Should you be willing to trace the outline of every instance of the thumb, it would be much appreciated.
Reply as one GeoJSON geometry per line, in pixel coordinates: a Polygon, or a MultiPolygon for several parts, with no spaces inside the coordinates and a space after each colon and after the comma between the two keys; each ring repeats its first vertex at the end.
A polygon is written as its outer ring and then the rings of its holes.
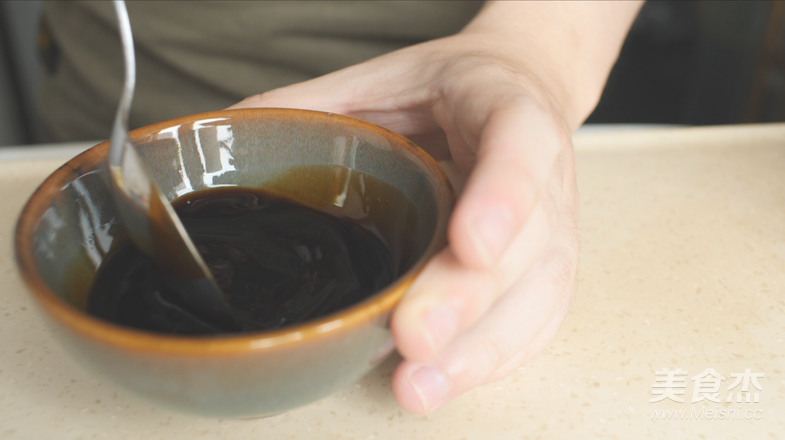
{"type": "Polygon", "coordinates": [[[270,108],[295,108],[339,113],[343,113],[348,106],[349,99],[341,82],[334,79],[332,74],[288,86],[283,87],[248,97],[228,108],[230,109],[253,108],[265,107],[270,108]]]}
{"type": "Polygon", "coordinates": [[[437,126],[428,108],[422,109],[422,103],[431,101],[430,89],[423,87],[423,82],[427,83],[427,79],[416,69],[406,69],[406,63],[413,61],[406,56],[401,60],[399,54],[393,53],[316,78],[249,97],[230,107],[229,109],[263,107],[294,108],[330,112],[365,120],[406,136],[429,133],[437,126]]]}
{"type": "Polygon", "coordinates": [[[402,84],[412,82],[411,74],[406,74],[387,56],[363,62],[310,80],[279,88],[249,97],[230,107],[230,109],[260,107],[297,108],[338,113],[351,116],[364,111],[374,112],[386,108],[385,104],[389,99],[400,95],[402,84]]]}

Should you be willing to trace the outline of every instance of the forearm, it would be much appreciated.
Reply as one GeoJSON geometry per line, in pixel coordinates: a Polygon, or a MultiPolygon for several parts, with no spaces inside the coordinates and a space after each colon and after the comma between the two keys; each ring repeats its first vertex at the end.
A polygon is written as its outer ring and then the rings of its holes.
{"type": "Polygon", "coordinates": [[[577,128],[589,115],[597,104],[611,69],[617,58],[625,37],[643,2],[639,1],[582,1],[568,2],[524,1],[520,2],[500,1],[488,1],[474,20],[467,25],[461,33],[496,52],[525,69],[539,81],[549,93],[551,102],[563,116],[572,129],[577,128]]]}

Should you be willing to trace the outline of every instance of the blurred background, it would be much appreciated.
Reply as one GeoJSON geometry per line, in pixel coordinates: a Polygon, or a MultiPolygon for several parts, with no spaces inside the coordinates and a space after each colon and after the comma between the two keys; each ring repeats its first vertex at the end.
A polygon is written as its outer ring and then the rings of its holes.
{"type": "MultiPolygon", "coordinates": [[[[588,123],[645,123],[703,125],[785,121],[785,54],[783,28],[785,24],[785,3],[777,1],[650,1],[645,4],[626,41],[599,105],[589,119],[588,123]]],[[[38,72],[45,67],[49,54],[39,52],[38,27],[41,2],[33,0],[17,1],[0,1],[0,146],[41,143],[47,140],[34,105],[38,72]]]]}

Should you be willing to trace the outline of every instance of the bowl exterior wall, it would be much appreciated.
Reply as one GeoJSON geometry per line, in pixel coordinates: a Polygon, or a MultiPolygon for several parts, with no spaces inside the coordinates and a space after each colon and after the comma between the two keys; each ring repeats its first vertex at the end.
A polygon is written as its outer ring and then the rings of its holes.
{"type": "Polygon", "coordinates": [[[220,418],[247,418],[274,415],[312,402],[334,393],[354,383],[382,361],[392,351],[384,315],[377,321],[355,327],[337,337],[312,338],[273,348],[263,346],[232,355],[163,354],[154,352],[132,351],[91,338],[87,338],[45,314],[47,321],[55,336],[78,362],[99,376],[144,399],[171,409],[200,416],[220,418]]]}

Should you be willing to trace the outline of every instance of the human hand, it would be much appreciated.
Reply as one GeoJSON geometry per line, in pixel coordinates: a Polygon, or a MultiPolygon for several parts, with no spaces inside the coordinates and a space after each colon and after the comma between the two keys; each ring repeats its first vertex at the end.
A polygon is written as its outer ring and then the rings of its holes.
{"type": "MultiPolygon", "coordinates": [[[[392,387],[399,404],[412,413],[427,413],[476,386],[508,375],[546,346],[566,316],[575,288],[578,254],[577,220],[578,204],[571,133],[593,109],[624,34],[637,9],[627,14],[621,30],[596,43],[595,54],[579,41],[580,53],[557,32],[554,42],[548,40],[554,29],[518,29],[521,20],[565,19],[586,20],[585,6],[544,5],[526,5],[521,17],[521,5],[488,4],[471,24],[458,35],[409,47],[333,73],[326,76],[245,99],[233,107],[292,107],[327,111],[363,119],[407,136],[437,159],[450,159],[468,179],[450,220],[447,247],[430,260],[391,317],[391,331],[403,359],[393,374],[392,387]],[[503,28],[513,18],[513,28],[503,28]]],[[[606,11],[588,18],[623,21],[606,11]]],[[[573,23],[571,31],[587,31],[573,23]]]]}

